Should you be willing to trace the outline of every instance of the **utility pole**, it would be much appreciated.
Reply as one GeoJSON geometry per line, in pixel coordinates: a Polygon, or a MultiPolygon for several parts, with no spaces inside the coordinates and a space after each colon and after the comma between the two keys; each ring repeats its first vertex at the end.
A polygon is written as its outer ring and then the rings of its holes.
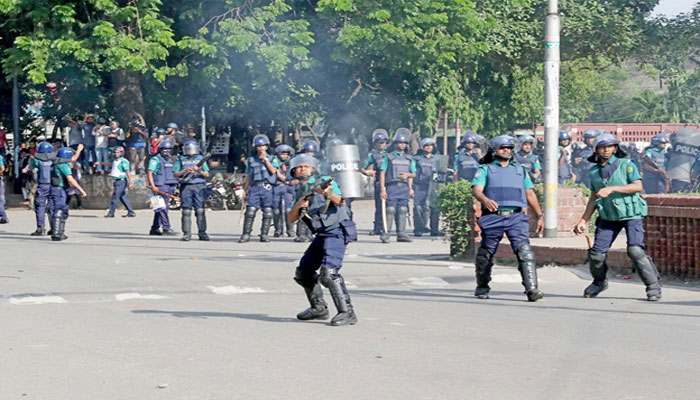
{"type": "Polygon", "coordinates": [[[560,50],[560,18],[558,12],[558,0],[548,0],[548,11],[545,23],[545,54],[544,77],[545,97],[544,118],[545,140],[544,213],[544,238],[557,238],[558,212],[557,208],[558,194],[558,157],[559,103],[560,50]]]}
{"type": "Polygon", "coordinates": [[[445,109],[444,116],[445,120],[444,121],[443,144],[443,153],[444,155],[448,155],[448,148],[449,150],[448,143],[448,114],[447,109],[445,109]]]}
{"type": "Polygon", "coordinates": [[[201,111],[202,124],[201,125],[201,143],[202,153],[206,153],[207,146],[206,143],[206,115],[205,108],[206,107],[202,106],[201,111]]]}
{"type": "Polygon", "coordinates": [[[13,132],[13,149],[15,164],[15,169],[14,174],[16,181],[19,179],[21,166],[19,162],[20,146],[22,141],[19,116],[20,112],[19,101],[19,91],[17,79],[17,75],[13,76],[12,101],[13,132]]]}

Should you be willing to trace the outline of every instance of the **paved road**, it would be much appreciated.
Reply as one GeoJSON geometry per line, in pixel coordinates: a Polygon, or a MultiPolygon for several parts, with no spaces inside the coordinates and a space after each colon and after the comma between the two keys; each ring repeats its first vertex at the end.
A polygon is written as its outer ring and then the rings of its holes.
{"type": "MultiPolygon", "coordinates": [[[[331,327],[321,322],[299,323],[293,316],[307,305],[301,289],[290,278],[304,247],[287,239],[266,243],[238,244],[237,212],[209,212],[211,243],[147,236],[150,212],[139,212],[137,219],[103,219],[97,211],[74,212],[68,223],[68,242],[57,243],[27,235],[34,228],[30,212],[12,210],[9,225],[0,225],[0,314],[0,399],[324,399],[533,399],[696,399],[700,390],[696,374],[700,369],[700,292],[687,288],[666,288],[661,304],[643,302],[644,290],[638,280],[613,282],[603,298],[585,299],[579,297],[588,280],[578,270],[555,268],[540,269],[541,287],[548,296],[539,303],[526,303],[515,268],[495,267],[492,300],[473,299],[473,264],[446,261],[447,243],[422,237],[412,243],[381,245],[376,237],[363,236],[348,248],[344,270],[359,319],[358,326],[331,327]]],[[[362,227],[369,227],[369,203],[359,202],[355,211],[362,227]]]]}

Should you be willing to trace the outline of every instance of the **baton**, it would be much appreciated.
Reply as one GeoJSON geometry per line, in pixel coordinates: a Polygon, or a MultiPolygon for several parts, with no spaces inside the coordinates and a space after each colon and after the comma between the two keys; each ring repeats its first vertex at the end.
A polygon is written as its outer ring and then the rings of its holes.
{"type": "Polygon", "coordinates": [[[414,200],[411,198],[409,198],[409,200],[407,208],[408,208],[407,213],[407,222],[409,227],[412,226],[412,222],[411,207],[411,202],[414,200]]]}
{"type": "Polygon", "coordinates": [[[586,234],[585,237],[587,241],[588,249],[590,250],[592,247],[591,239],[589,234],[586,234]]]}
{"type": "Polygon", "coordinates": [[[239,227],[242,223],[245,215],[245,211],[247,207],[247,195],[245,201],[244,199],[241,205],[241,209],[238,223],[239,227]]]}
{"type": "Polygon", "coordinates": [[[155,190],[157,194],[160,194],[165,196],[176,200],[180,200],[180,198],[179,197],[174,195],[175,194],[170,194],[162,191],[159,189],[154,187],[153,190],[155,190]]]}
{"type": "Polygon", "coordinates": [[[383,228],[385,233],[388,233],[386,215],[386,201],[385,199],[381,199],[382,217],[383,228]]]}
{"type": "Polygon", "coordinates": [[[284,198],[284,194],[281,197],[281,216],[280,214],[281,220],[280,226],[281,228],[281,233],[287,233],[289,232],[285,232],[286,226],[287,217],[286,212],[286,206],[284,198]]]}

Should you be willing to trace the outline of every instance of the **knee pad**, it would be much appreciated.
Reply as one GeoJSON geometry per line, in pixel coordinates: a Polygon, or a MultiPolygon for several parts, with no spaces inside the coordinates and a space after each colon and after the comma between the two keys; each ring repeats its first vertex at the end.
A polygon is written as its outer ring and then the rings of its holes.
{"type": "Polygon", "coordinates": [[[333,281],[341,277],[337,269],[333,269],[326,266],[321,266],[319,280],[322,285],[328,288],[332,285],[333,281]]]}
{"type": "Polygon", "coordinates": [[[277,216],[281,214],[281,209],[278,207],[274,207],[272,211],[274,216],[277,216]]]}
{"type": "Polygon", "coordinates": [[[245,216],[250,218],[254,217],[257,210],[257,208],[252,206],[248,206],[246,209],[245,216]]]}
{"type": "Polygon", "coordinates": [[[408,211],[408,206],[400,206],[399,205],[398,210],[399,215],[407,215],[409,210],[408,211]]]}
{"type": "Polygon", "coordinates": [[[591,251],[589,251],[588,256],[588,258],[590,262],[595,264],[596,265],[602,265],[605,261],[607,257],[607,253],[594,253],[591,251]]]}
{"type": "Polygon", "coordinates": [[[196,216],[201,216],[205,215],[205,210],[204,208],[200,208],[195,210],[196,216]]]}
{"type": "Polygon", "coordinates": [[[517,246],[517,255],[521,260],[531,262],[535,262],[536,257],[533,249],[530,243],[524,242],[517,246]]]}
{"type": "Polygon", "coordinates": [[[270,207],[266,207],[264,208],[263,209],[263,214],[264,218],[272,218],[274,214],[273,210],[274,209],[270,207]]]}
{"type": "Polygon", "coordinates": [[[644,249],[640,246],[628,246],[627,249],[627,253],[630,258],[634,261],[639,261],[645,259],[647,255],[644,249]]]}
{"type": "Polygon", "coordinates": [[[301,267],[296,267],[294,279],[296,283],[303,287],[308,288],[312,288],[316,284],[318,280],[318,276],[315,272],[311,274],[305,273],[301,267]]]}
{"type": "Polygon", "coordinates": [[[185,209],[183,207],[182,211],[182,214],[183,216],[188,215],[188,216],[192,214],[192,209],[185,209]]]}
{"type": "Polygon", "coordinates": [[[396,212],[396,208],[391,206],[387,206],[386,209],[386,214],[389,215],[393,216],[396,212]]]}

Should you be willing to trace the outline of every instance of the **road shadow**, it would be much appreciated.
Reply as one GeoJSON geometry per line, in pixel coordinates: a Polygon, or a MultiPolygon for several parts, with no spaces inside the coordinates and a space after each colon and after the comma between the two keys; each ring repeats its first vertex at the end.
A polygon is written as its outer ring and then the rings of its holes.
{"type": "MultiPolygon", "coordinates": [[[[145,309],[147,310],[133,310],[132,313],[137,314],[164,315],[170,315],[179,318],[198,318],[202,319],[211,318],[232,318],[252,320],[268,322],[289,323],[299,323],[300,321],[295,318],[270,316],[266,314],[240,313],[214,312],[190,311],[177,311],[151,310],[145,309]]],[[[317,323],[322,321],[312,321],[317,323]]]]}

